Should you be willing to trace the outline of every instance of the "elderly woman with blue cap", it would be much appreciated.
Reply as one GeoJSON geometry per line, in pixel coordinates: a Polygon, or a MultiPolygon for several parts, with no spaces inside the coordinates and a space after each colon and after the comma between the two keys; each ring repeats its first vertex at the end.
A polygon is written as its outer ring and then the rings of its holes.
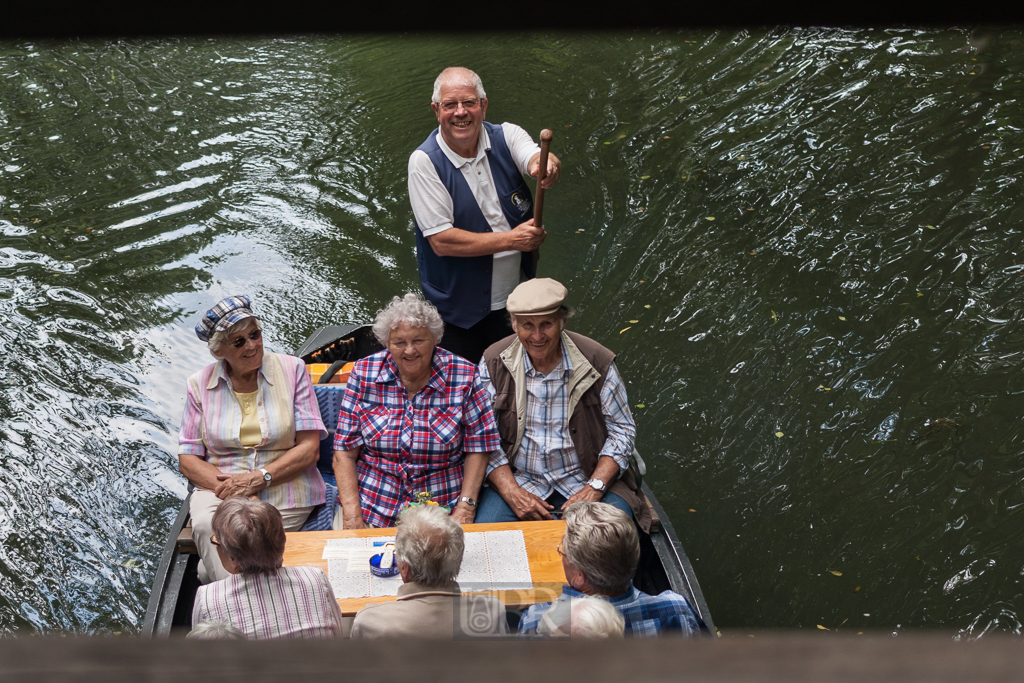
{"type": "Polygon", "coordinates": [[[212,530],[213,514],[222,501],[236,497],[257,498],[275,506],[281,512],[287,532],[300,529],[314,507],[325,502],[326,486],[316,467],[320,440],[327,436],[308,374],[301,359],[287,355],[264,352],[260,320],[253,313],[249,297],[235,296],[224,299],[206,313],[196,327],[197,336],[206,343],[216,361],[188,378],[187,398],[179,435],[179,469],[195,487],[191,500],[192,535],[200,554],[199,576],[203,584],[230,576],[219,559],[212,530]]]}

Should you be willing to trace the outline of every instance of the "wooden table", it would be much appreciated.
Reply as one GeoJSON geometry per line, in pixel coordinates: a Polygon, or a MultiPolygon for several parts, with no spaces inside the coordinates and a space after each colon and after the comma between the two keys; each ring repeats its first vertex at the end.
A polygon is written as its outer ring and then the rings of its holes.
{"type": "MultiPolygon", "coordinates": [[[[488,531],[521,530],[524,536],[533,584],[533,589],[510,591],[490,591],[486,592],[499,598],[509,609],[521,609],[537,603],[548,602],[557,598],[565,581],[561,558],[555,550],[564,533],[564,521],[546,521],[464,525],[466,533],[488,531]]],[[[315,566],[328,573],[328,561],[321,558],[328,539],[378,537],[394,536],[395,528],[340,531],[296,532],[286,533],[286,546],[284,556],[284,566],[315,566]]],[[[394,596],[337,599],[344,616],[352,616],[367,604],[394,601],[394,596]]]]}

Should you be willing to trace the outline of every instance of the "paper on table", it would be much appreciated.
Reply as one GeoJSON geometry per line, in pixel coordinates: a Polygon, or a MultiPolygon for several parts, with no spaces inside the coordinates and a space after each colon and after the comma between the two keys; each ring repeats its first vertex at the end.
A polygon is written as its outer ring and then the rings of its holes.
{"type": "MultiPolygon", "coordinates": [[[[475,532],[465,534],[465,553],[460,573],[457,579],[464,592],[525,589],[532,587],[532,578],[522,530],[475,532]]],[[[328,560],[328,577],[337,598],[349,598],[394,596],[402,582],[399,577],[377,577],[370,573],[368,561],[371,556],[381,551],[382,547],[373,547],[374,542],[394,541],[394,538],[359,538],[355,539],[332,539],[327,542],[323,557],[328,560]]]]}

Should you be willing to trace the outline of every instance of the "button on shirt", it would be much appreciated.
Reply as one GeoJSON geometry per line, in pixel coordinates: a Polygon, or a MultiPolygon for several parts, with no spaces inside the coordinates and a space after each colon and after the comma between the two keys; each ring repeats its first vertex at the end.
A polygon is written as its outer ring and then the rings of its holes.
{"type": "MultiPolygon", "coordinates": [[[[520,448],[515,457],[515,477],[520,487],[545,500],[556,490],[567,499],[581,490],[589,479],[589,474],[583,471],[569,432],[568,421],[569,381],[573,367],[566,348],[562,343],[560,363],[545,376],[533,366],[528,353],[523,351],[527,398],[526,424],[520,448]]],[[[621,472],[628,468],[636,431],[628,406],[625,389],[614,362],[609,367],[600,396],[608,436],[599,456],[611,456],[619,466],[621,472]]],[[[478,368],[493,403],[495,392],[486,363],[482,361],[478,368]]],[[[500,451],[489,460],[487,474],[500,466],[509,464],[507,457],[500,451]]]]}
{"type": "Polygon", "coordinates": [[[401,507],[423,491],[432,492],[434,501],[453,508],[461,495],[465,453],[489,453],[501,447],[490,401],[474,365],[441,348],[435,348],[430,377],[426,385],[410,399],[400,380],[398,370],[389,351],[382,351],[357,362],[350,375],[341,405],[334,450],[349,450],[363,446],[357,464],[358,483],[364,520],[375,527],[393,527],[401,507]]]}
{"type": "MultiPolygon", "coordinates": [[[[410,201],[416,221],[424,236],[428,237],[453,227],[454,215],[454,206],[451,196],[440,179],[428,155],[421,150],[415,150],[410,157],[408,167],[408,182],[410,201]]],[[[449,147],[439,131],[436,136],[439,147],[455,167],[460,169],[488,224],[494,232],[506,232],[512,229],[500,206],[491,171],[487,153],[492,148],[486,128],[481,127],[476,157],[471,159],[460,156],[449,147]]],[[[494,254],[491,293],[491,310],[504,310],[507,297],[519,283],[521,262],[521,251],[507,251],[494,254]]],[[[507,146],[520,171],[526,176],[530,160],[540,149],[525,130],[514,124],[505,122],[502,126],[507,146]]]]}

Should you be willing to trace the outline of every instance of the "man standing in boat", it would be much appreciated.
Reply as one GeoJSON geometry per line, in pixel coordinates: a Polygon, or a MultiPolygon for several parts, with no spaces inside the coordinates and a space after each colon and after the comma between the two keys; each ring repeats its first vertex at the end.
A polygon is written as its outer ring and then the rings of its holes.
{"type": "MultiPolygon", "coordinates": [[[[431,106],[440,126],[409,156],[408,187],[415,220],[418,265],[423,295],[436,306],[446,325],[440,346],[477,364],[486,347],[512,332],[505,314],[505,299],[522,280],[534,277],[530,253],[539,247],[547,235],[542,227],[533,225],[533,198],[522,175],[537,176],[541,149],[526,131],[512,123],[496,125],[485,122],[488,101],[479,75],[464,67],[448,67],[435,80],[431,106]]],[[[544,188],[551,187],[558,180],[560,160],[549,153],[544,188]]]]}
{"type": "Polygon", "coordinates": [[[564,329],[570,310],[564,305],[567,289],[551,278],[535,278],[517,286],[506,302],[515,333],[489,347],[484,353],[479,372],[491,396],[502,448],[491,456],[475,522],[482,523],[546,519],[577,501],[605,502],[632,516],[645,532],[649,532],[652,515],[629,465],[636,433],[623,382],[614,363],[615,354],[590,338],[564,329]]]}

